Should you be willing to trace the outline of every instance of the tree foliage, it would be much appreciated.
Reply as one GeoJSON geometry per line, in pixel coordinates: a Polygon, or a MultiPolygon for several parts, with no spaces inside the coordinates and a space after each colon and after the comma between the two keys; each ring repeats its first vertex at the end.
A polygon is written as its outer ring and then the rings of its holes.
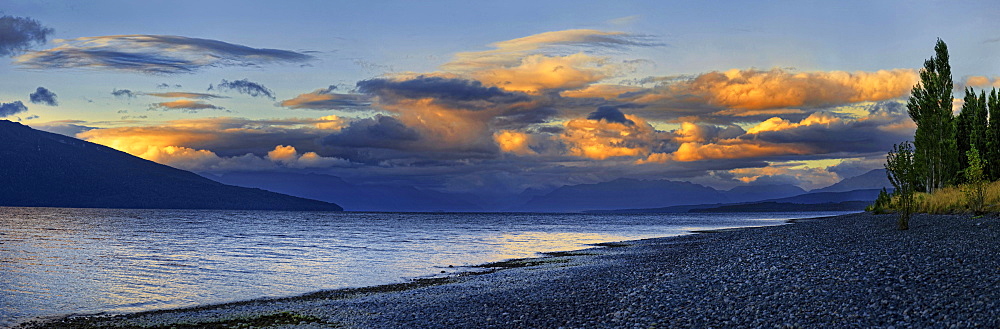
{"type": "Polygon", "coordinates": [[[970,210],[977,214],[983,213],[985,209],[985,197],[986,177],[984,173],[985,163],[979,155],[978,149],[972,147],[967,153],[968,163],[967,168],[964,173],[966,180],[966,185],[964,189],[968,205],[970,210]]]}
{"type": "Polygon", "coordinates": [[[888,153],[886,166],[888,178],[894,189],[893,195],[897,196],[895,208],[899,211],[899,218],[897,222],[898,229],[903,230],[908,229],[908,222],[914,208],[914,197],[920,176],[916,166],[914,150],[909,142],[904,142],[893,146],[892,150],[888,153]]]}
{"type": "Polygon", "coordinates": [[[935,56],[925,61],[924,68],[920,73],[920,83],[913,88],[907,104],[908,114],[917,125],[914,141],[914,160],[917,165],[918,175],[928,193],[944,186],[952,181],[958,162],[958,153],[955,147],[955,129],[952,112],[953,83],[947,45],[939,38],[935,47],[935,56]]]}
{"type": "Polygon", "coordinates": [[[986,173],[989,180],[992,181],[1000,180],[1000,95],[996,89],[992,89],[987,100],[988,114],[989,119],[984,138],[986,146],[983,150],[983,155],[986,160],[986,164],[987,168],[986,173]]]}

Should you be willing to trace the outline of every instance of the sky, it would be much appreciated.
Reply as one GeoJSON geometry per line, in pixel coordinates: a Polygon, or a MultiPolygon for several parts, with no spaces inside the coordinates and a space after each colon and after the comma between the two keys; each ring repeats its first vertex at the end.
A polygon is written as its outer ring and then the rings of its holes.
{"type": "Polygon", "coordinates": [[[310,172],[334,175],[356,184],[402,185],[447,192],[490,191],[508,193],[625,178],[681,180],[725,189],[740,185],[791,184],[813,190],[880,167],[891,144],[911,139],[915,128],[904,105],[924,60],[931,58],[937,37],[948,43],[958,99],[964,87],[987,88],[1000,84],[1000,8],[987,1],[768,1],[513,1],[491,2],[455,1],[268,1],[7,1],[0,8],[0,118],[109,146],[149,160],[200,173],[255,172],[310,172]]]}

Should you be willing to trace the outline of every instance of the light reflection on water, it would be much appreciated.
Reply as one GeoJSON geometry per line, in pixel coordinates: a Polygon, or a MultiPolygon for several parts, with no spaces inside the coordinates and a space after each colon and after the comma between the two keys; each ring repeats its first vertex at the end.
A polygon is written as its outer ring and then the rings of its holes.
{"type": "Polygon", "coordinates": [[[240,211],[65,209],[57,208],[0,208],[0,327],[33,317],[80,313],[143,311],[266,297],[287,296],[319,290],[393,283],[455,269],[449,267],[536,256],[540,252],[581,249],[595,243],[677,235],[691,230],[781,224],[784,219],[820,216],[832,213],[603,215],[565,214],[457,214],[337,213],[240,211]]]}

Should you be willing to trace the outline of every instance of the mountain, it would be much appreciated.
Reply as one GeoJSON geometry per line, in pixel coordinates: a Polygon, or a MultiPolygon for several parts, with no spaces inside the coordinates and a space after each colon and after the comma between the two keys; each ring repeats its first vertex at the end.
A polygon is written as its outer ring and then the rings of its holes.
{"type": "Polygon", "coordinates": [[[221,183],[239,186],[258,188],[274,192],[325,201],[335,201],[346,209],[352,211],[403,211],[424,212],[447,211],[483,211],[484,209],[469,200],[469,196],[422,190],[408,186],[359,185],[351,184],[336,176],[312,173],[307,174],[270,172],[233,172],[220,175],[203,174],[203,176],[221,183]]]}
{"type": "Polygon", "coordinates": [[[6,120],[0,120],[0,206],[108,208],[216,209],[341,211],[341,207],[333,203],[312,200],[260,190],[226,185],[207,179],[196,174],[146,160],[100,145],[61,135],[40,131],[6,120]]]}
{"type": "Polygon", "coordinates": [[[623,178],[611,181],[593,184],[583,184],[560,187],[544,195],[535,197],[518,209],[524,211],[557,212],[572,212],[595,209],[645,208],[697,203],[713,200],[728,201],[727,197],[721,192],[712,188],[687,182],[680,182],[665,180],[639,180],[623,178]]]}
{"type": "Polygon", "coordinates": [[[745,212],[803,212],[826,211],[862,211],[871,202],[861,201],[855,201],[833,202],[814,204],[781,203],[779,202],[767,201],[769,202],[758,202],[743,204],[726,205],[717,207],[693,209],[688,212],[695,213],[722,213],[745,212]]]}
{"type": "Polygon", "coordinates": [[[834,202],[863,201],[870,203],[876,199],[881,189],[862,189],[858,190],[839,192],[812,192],[796,196],[784,198],[764,200],[765,201],[802,204],[817,204],[834,202]]]}
{"type": "Polygon", "coordinates": [[[765,185],[743,186],[738,186],[724,192],[731,202],[740,202],[755,201],[767,199],[788,197],[807,193],[801,187],[790,185],[765,185]]]}
{"type": "Polygon", "coordinates": [[[887,177],[887,173],[885,169],[875,169],[861,175],[844,179],[839,182],[827,187],[810,191],[811,192],[844,192],[858,190],[865,190],[872,189],[879,190],[884,187],[888,190],[892,190],[892,186],[887,177]]]}

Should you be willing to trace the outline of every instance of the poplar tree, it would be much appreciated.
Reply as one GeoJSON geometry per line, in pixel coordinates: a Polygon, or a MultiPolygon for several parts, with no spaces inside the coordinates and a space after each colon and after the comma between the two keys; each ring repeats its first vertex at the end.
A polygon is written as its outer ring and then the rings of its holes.
{"type": "Polygon", "coordinates": [[[918,125],[914,138],[914,160],[918,174],[925,190],[930,193],[952,181],[958,168],[958,153],[956,149],[954,118],[952,114],[952,97],[953,83],[947,45],[939,38],[935,47],[935,56],[925,61],[924,68],[920,73],[920,83],[913,87],[907,106],[909,116],[918,125]]]}
{"type": "MultiPolygon", "coordinates": [[[[971,150],[988,150],[987,132],[988,128],[987,117],[987,96],[984,90],[979,96],[970,88],[966,88],[965,92],[964,103],[960,113],[955,120],[956,148],[959,156],[957,172],[962,173],[966,171],[971,163],[968,155],[971,150]]],[[[956,175],[955,178],[960,179],[966,177],[962,175],[956,175]]]]}
{"type": "Polygon", "coordinates": [[[986,134],[986,147],[983,155],[985,159],[987,169],[986,172],[987,176],[990,181],[1000,180],[1000,96],[996,89],[992,89],[987,103],[989,115],[988,126],[986,134]]]}

